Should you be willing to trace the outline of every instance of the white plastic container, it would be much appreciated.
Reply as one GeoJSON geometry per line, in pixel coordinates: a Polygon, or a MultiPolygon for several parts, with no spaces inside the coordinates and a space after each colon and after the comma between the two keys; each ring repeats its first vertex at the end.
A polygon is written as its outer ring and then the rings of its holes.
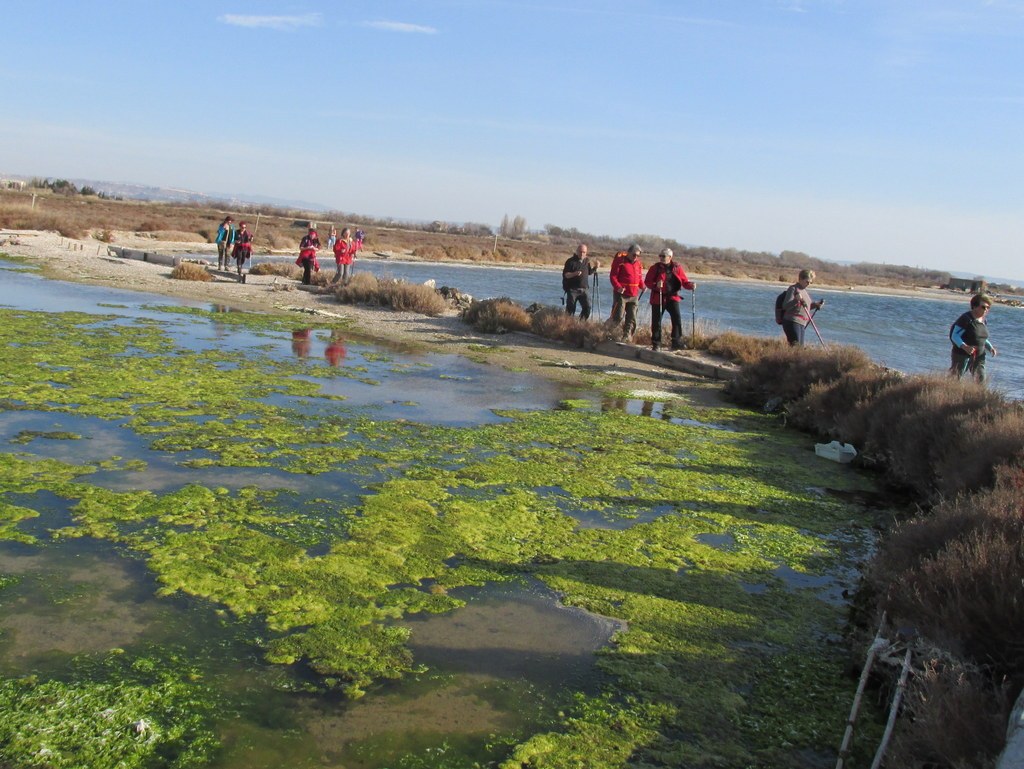
{"type": "Polygon", "coordinates": [[[815,444],[815,453],[819,456],[840,463],[848,463],[857,456],[857,450],[851,444],[841,443],[837,441],[833,441],[827,444],[815,444]]]}

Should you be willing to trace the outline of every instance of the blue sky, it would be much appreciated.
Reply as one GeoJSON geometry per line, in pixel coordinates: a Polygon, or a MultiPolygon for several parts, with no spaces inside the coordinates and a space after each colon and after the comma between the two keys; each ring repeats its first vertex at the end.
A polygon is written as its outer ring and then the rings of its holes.
{"type": "Polygon", "coordinates": [[[0,173],[133,182],[218,194],[273,196],[379,216],[499,223],[504,214],[524,216],[532,229],[550,223],[602,234],[653,233],[691,244],[769,251],[798,250],[823,259],[897,263],[1024,280],[1024,0],[436,0],[359,2],[220,0],[6,0],[2,9],[4,53],[0,60],[0,173]]]}

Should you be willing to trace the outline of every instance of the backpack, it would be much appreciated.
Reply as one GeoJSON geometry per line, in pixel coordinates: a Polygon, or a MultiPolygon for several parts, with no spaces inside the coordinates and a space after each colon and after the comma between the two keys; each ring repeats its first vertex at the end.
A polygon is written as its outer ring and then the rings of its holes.
{"type": "Polygon", "coordinates": [[[788,288],[780,293],[775,300],[775,321],[778,325],[782,325],[784,321],[784,303],[786,295],[789,289],[788,288]]]}

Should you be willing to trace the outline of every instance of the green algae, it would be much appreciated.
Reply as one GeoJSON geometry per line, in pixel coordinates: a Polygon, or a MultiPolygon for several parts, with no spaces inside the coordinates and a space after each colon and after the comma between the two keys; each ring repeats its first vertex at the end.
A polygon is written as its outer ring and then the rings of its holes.
{"type": "MultiPolygon", "coordinates": [[[[238,618],[263,620],[267,634],[254,640],[272,663],[307,665],[355,698],[376,682],[421,670],[407,647],[408,632],[392,621],[418,613],[454,611],[463,603],[447,594],[453,588],[527,576],[540,578],[569,604],[628,623],[599,659],[609,681],[604,696],[581,697],[562,722],[516,746],[507,766],[565,765],[618,766],[633,754],[675,765],[773,766],[790,763],[790,751],[838,744],[837,703],[850,692],[833,652],[806,652],[820,686],[821,709],[792,707],[792,670],[773,664],[781,650],[806,647],[807,639],[837,632],[841,611],[809,591],[792,590],[773,573],[781,565],[799,572],[826,573],[851,559],[835,536],[867,548],[870,536],[863,511],[818,489],[869,489],[866,479],[837,465],[817,461],[800,438],[778,430],[770,419],[731,409],[698,409],[681,399],[665,404],[665,414],[696,423],[685,425],[577,404],[550,412],[499,412],[500,423],[465,429],[373,420],[358,412],[334,411],[311,421],[305,406],[324,400],[307,364],[227,351],[198,353],[175,347],[158,323],[119,323],[117,317],[62,313],[42,323],[33,313],[5,312],[0,372],[10,395],[6,406],[116,419],[159,451],[181,453],[181,466],[268,467],[304,474],[338,473],[363,480],[361,497],[302,502],[285,493],[188,486],[168,493],[107,491],[84,481],[96,466],[82,467],[0,453],[0,537],[35,541],[19,526],[36,514],[30,497],[41,489],[73,501],[73,522],[53,535],[111,540],[144,560],[165,595],[180,593],[212,600],[238,618]],[[581,526],[573,512],[587,510],[624,520],[656,516],[623,529],[581,526]],[[745,581],[764,583],[763,593],[747,592],[745,581]],[[708,545],[707,535],[721,537],[728,545],[708,545]]],[[[267,334],[289,332],[291,324],[246,320],[240,312],[238,321],[267,334]]],[[[141,466],[110,459],[110,470],[138,471],[141,466]]],[[[318,366],[316,376],[334,376],[338,370],[318,366]]]]}
{"type": "Polygon", "coordinates": [[[8,767],[51,767],[55,769],[116,766],[128,769],[150,767],[188,767],[205,765],[216,755],[219,745],[211,725],[219,700],[197,671],[183,657],[122,659],[113,653],[99,665],[78,665],[82,672],[76,681],[42,680],[35,676],[0,680],[0,761],[8,767]]]}

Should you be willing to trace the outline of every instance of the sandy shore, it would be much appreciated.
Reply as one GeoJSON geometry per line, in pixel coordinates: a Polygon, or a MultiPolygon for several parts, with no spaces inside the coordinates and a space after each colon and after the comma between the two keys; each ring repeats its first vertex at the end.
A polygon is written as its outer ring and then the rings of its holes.
{"type": "MultiPolygon", "coordinates": [[[[438,318],[384,309],[339,304],[332,294],[301,290],[297,282],[273,276],[249,275],[245,283],[221,276],[209,282],[172,280],[170,266],[108,255],[107,245],[94,240],[72,241],[50,232],[21,232],[14,234],[5,231],[0,237],[0,251],[39,265],[47,277],[126,290],[146,292],[252,311],[294,316],[299,323],[307,323],[311,315],[346,319],[360,336],[373,340],[422,346],[432,350],[481,357],[481,347],[500,347],[500,355],[494,357],[497,364],[572,384],[582,384],[593,373],[611,373],[622,377],[623,388],[682,390],[698,404],[721,405],[721,383],[642,361],[626,360],[568,347],[527,334],[480,335],[462,321],[454,310],[438,318]]],[[[116,233],[114,245],[157,253],[207,252],[216,260],[216,252],[208,246],[142,238],[126,233],[116,233]]]]}

